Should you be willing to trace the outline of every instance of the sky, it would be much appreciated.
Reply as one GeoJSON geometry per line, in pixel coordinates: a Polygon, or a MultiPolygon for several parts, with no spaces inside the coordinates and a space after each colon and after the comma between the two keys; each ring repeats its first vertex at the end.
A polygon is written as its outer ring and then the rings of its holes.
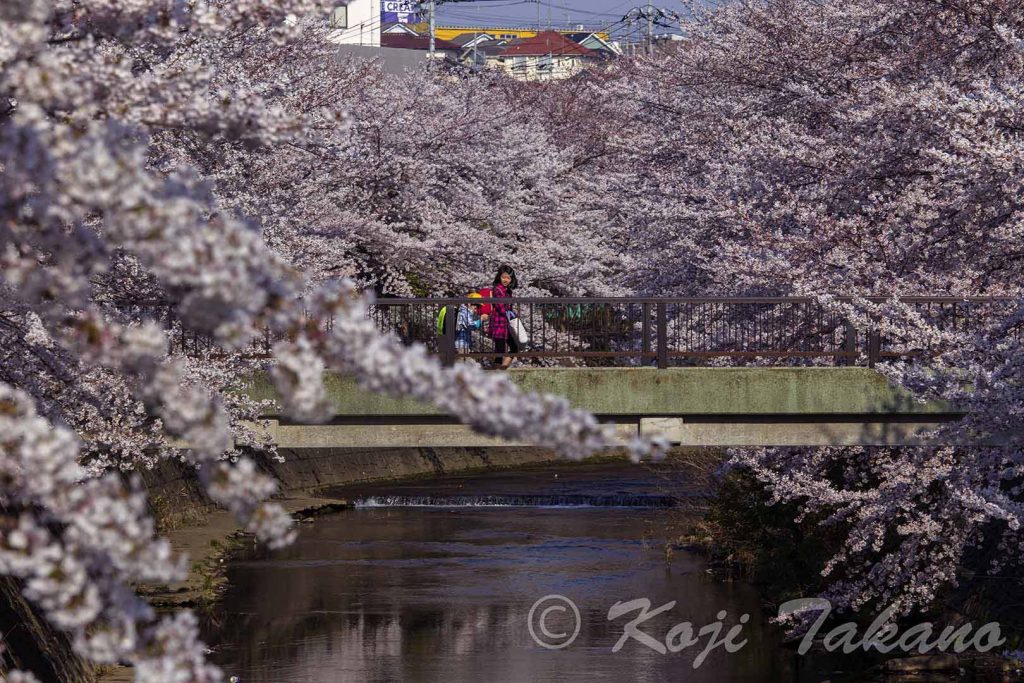
{"type": "MultiPolygon", "coordinates": [[[[619,35],[629,32],[631,28],[639,31],[639,26],[631,27],[621,19],[632,8],[647,5],[643,0],[479,0],[472,1],[458,0],[447,0],[437,7],[437,20],[440,25],[471,25],[536,26],[539,12],[542,25],[547,27],[549,23],[555,28],[565,28],[583,24],[592,30],[597,28],[610,29],[619,35]]],[[[682,4],[677,0],[663,0],[652,3],[654,7],[682,12],[682,4]]],[[[659,33],[666,29],[659,29],[659,33]]]]}

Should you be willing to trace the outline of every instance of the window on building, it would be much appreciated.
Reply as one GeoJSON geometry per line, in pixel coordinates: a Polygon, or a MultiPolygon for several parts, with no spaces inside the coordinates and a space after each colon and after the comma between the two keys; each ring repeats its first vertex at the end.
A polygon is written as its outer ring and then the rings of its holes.
{"type": "Polygon", "coordinates": [[[551,55],[539,56],[537,62],[537,71],[549,72],[552,70],[553,64],[553,59],[551,55]]]}
{"type": "Polygon", "coordinates": [[[347,6],[338,6],[332,10],[329,20],[330,29],[348,29],[348,19],[347,6]]]}
{"type": "Polygon", "coordinates": [[[513,71],[526,71],[528,64],[528,58],[524,56],[513,56],[512,67],[513,71]]]}
{"type": "Polygon", "coordinates": [[[501,34],[500,36],[499,34],[499,39],[506,40],[512,40],[516,38],[516,34],[501,34]]]}

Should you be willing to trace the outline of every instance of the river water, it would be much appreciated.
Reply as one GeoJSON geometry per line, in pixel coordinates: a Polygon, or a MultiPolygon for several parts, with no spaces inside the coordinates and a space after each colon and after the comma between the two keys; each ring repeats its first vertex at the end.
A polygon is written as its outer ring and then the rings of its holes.
{"type": "Polygon", "coordinates": [[[785,681],[822,680],[810,672],[797,673],[796,657],[779,643],[780,633],[766,621],[757,592],[745,583],[713,581],[698,558],[681,552],[666,560],[662,542],[672,511],[662,477],[643,468],[606,465],[542,468],[521,472],[355,488],[331,492],[360,501],[360,507],[304,525],[295,545],[277,552],[255,550],[229,566],[229,588],[216,619],[206,627],[205,639],[215,648],[210,658],[242,682],[367,681],[523,682],[528,681],[785,681]],[[612,650],[639,610],[609,619],[613,604],[647,598],[653,609],[675,600],[672,608],[643,623],[642,630],[663,643],[673,625],[691,621],[694,630],[720,623],[722,638],[730,627],[742,627],[735,641],[747,641],[736,654],[715,648],[696,669],[694,663],[710,641],[709,635],[679,652],[662,652],[629,638],[617,653],[612,650]],[[531,634],[529,615],[538,599],[551,595],[565,596],[578,608],[579,621],[568,604],[553,597],[533,611],[533,633],[549,645],[563,642],[580,626],[573,643],[561,649],[543,648],[531,634]]]}

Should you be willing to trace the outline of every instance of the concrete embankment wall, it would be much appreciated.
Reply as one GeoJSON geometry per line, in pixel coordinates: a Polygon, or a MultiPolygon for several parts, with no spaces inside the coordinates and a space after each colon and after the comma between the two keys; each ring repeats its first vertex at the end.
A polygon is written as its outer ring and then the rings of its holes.
{"type": "Polygon", "coordinates": [[[557,456],[551,451],[527,447],[495,447],[491,448],[402,448],[380,449],[307,449],[283,452],[284,462],[265,461],[261,464],[282,483],[282,488],[288,490],[301,490],[313,493],[320,489],[352,483],[442,474],[461,471],[498,469],[557,460],[557,456]]]}
{"type": "Polygon", "coordinates": [[[0,680],[5,680],[1,673],[7,670],[25,670],[33,672],[41,682],[58,681],[62,683],[86,683],[95,680],[96,669],[73,653],[70,642],[66,635],[50,627],[21,594],[21,583],[12,577],[0,577],[0,633],[2,633],[5,651],[0,657],[0,680]]]}
{"type": "MultiPolygon", "coordinates": [[[[281,494],[314,496],[324,489],[354,483],[389,480],[476,470],[502,469],[531,464],[558,461],[559,457],[552,451],[530,447],[494,447],[490,448],[421,448],[357,449],[331,448],[281,451],[282,460],[260,455],[255,457],[260,468],[278,480],[281,494]]],[[[155,515],[164,529],[201,524],[204,515],[214,509],[198,482],[194,473],[188,466],[177,462],[163,462],[156,468],[141,473],[155,515]]]]}

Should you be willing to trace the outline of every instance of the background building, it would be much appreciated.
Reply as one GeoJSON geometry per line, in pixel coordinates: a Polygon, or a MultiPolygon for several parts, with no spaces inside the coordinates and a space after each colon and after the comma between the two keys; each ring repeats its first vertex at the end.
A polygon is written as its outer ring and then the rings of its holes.
{"type": "MultiPolygon", "coordinates": [[[[425,36],[400,32],[385,31],[381,38],[381,47],[410,50],[429,51],[429,38],[425,36]]],[[[446,59],[453,62],[458,60],[461,50],[460,46],[444,39],[435,39],[434,59],[446,59]]]]}
{"type": "Polygon", "coordinates": [[[535,81],[554,80],[571,77],[587,66],[596,66],[606,58],[600,53],[587,48],[554,31],[543,31],[531,37],[486,42],[463,51],[463,59],[488,67],[500,69],[515,79],[535,81]]]}
{"type": "Polygon", "coordinates": [[[346,45],[380,46],[381,14],[382,0],[348,0],[338,4],[330,15],[330,32],[327,37],[331,42],[346,45]]]}
{"type": "MultiPolygon", "coordinates": [[[[435,58],[498,69],[519,80],[550,80],[570,77],[585,67],[622,54],[607,33],[581,31],[541,31],[525,28],[473,26],[440,26],[435,29],[435,58]]],[[[345,47],[345,51],[363,54],[399,64],[398,68],[406,68],[427,58],[429,44],[428,27],[419,13],[419,3],[415,0],[340,0],[329,17],[330,29],[327,40],[345,47]]]]}
{"type": "MultiPolygon", "coordinates": [[[[534,38],[540,33],[548,33],[553,32],[562,34],[581,33],[597,35],[603,40],[610,40],[609,33],[600,31],[594,32],[586,32],[582,25],[570,30],[554,30],[548,31],[518,27],[445,25],[435,27],[435,37],[447,40],[453,40],[460,35],[468,33],[473,34],[483,33],[500,40],[508,40],[534,38]]],[[[424,22],[410,24],[414,30],[423,35],[428,34],[428,25],[424,22]]]]}

